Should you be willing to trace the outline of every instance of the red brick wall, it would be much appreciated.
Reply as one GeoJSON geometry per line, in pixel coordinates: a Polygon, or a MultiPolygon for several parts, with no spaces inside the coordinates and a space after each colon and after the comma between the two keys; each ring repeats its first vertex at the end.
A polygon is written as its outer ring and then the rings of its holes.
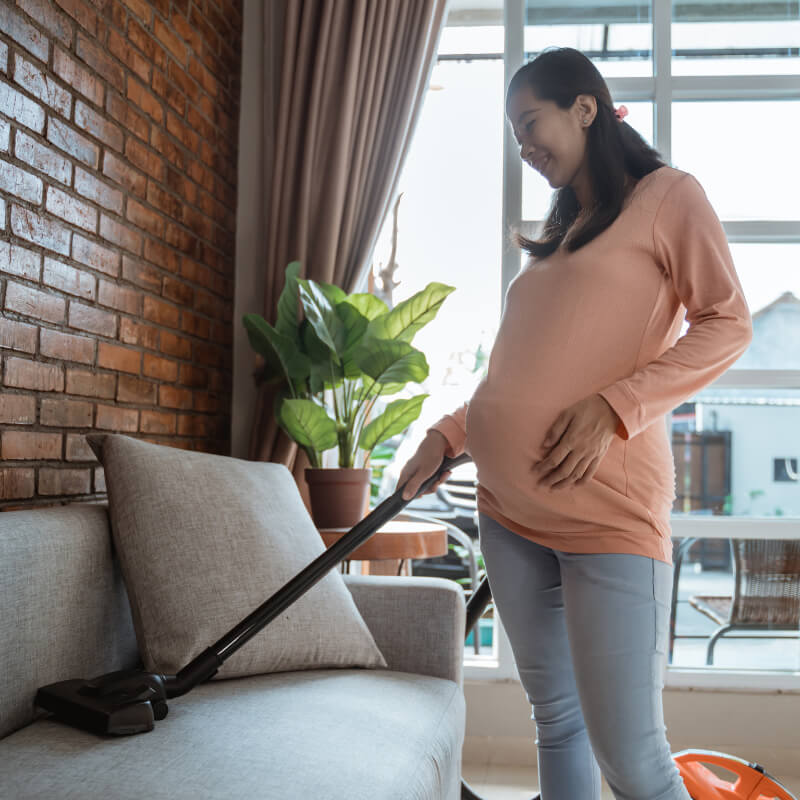
{"type": "Polygon", "coordinates": [[[116,431],[176,447],[230,454],[234,249],[242,0],[16,0],[0,0],[0,433],[0,509],[94,498],[105,489],[102,472],[82,435],[92,431],[116,431]]]}

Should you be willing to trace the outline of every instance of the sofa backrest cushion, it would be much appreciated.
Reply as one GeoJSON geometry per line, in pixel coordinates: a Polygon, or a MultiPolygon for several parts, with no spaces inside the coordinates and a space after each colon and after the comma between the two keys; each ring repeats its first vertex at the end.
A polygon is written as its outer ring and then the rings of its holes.
{"type": "Polygon", "coordinates": [[[73,504],[68,506],[0,512],[0,738],[46,714],[32,705],[38,687],[62,680],[92,677],[119,669],[134,668],[140,664],[127,596],[119,567],[113,552],[106,504],[73,504]]]}
{"type": "MultiPolygon", "coordinates": [[[[324,542],[305,506],[292,473],[281,463],[253,461],[160,445],[123,434],[92,434],[85,437],[103,465],[108,494],[111,527],[131,603],[133,622],[146,670],[172,675],[212,645],[326,550],[324,542]]],[[[251,639],[231,654],[216,674],[215,679],[283,671],[339,667],[389,668],[335,566],[251,639]]]]}

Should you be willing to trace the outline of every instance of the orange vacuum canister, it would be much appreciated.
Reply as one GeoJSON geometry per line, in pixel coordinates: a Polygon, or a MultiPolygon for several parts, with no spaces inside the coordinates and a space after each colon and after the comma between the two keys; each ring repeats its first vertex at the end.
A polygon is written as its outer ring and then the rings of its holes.
{"type": "Polygon", "coordinates": [[[798,800],[779,781],[767,773],[762,766],[731,755],[709,750],[691,749],[672,754],[682,776],[687,789],[693,800],[798,800]],[[722,779],[706,765],[716,765],[733,774],[736,778],[734,783],[722,779]]]}

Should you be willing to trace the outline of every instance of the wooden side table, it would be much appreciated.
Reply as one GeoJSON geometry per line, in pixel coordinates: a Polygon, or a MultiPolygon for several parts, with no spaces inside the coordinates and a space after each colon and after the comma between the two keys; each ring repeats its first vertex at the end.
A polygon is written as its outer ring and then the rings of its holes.
{"type": "MultiPolygon", "coordinates": [[[[430,522],[393,519],[376,531],[370,538],[349,554],[348,558],[343,560],[343,572],[350,573],[350,561],[361,561],[361,574],[388,575],[411,575],[411,558],[428,558],[446,555],[448,551],[447,529],[445,525],[430,522]]],[[[328,548],[349,532],[350,528],[323,528],[318,530],[328,548]]]]}

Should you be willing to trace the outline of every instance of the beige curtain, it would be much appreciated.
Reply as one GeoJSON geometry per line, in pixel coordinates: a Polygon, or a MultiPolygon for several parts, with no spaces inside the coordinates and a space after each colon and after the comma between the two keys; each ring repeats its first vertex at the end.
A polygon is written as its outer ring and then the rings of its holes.
{"type": "MultiPolygon", "coordinates": [[[[391,205],[401,171],[424,100],[445,19],[447,0],[295,0],[274,4],[272,13],[265,13],[264,47],[274,60],[274,47],[280,47],[280,76],[270,76],[278,87],[273,120],[266,119],[265,188],[262,254],[265,274],[264,318],[274,325],[286,266],[292,259],[302,262],[301,277],[332,283],[349,293],[362,284],[380,228],[391,205]]],[[[258,392],[248,458],[285,464],[292,472],[310,511],[304,468],[310,465],[305,453],[276,424],[273,412],[274,389],[261,385],[258,392]]]]}

